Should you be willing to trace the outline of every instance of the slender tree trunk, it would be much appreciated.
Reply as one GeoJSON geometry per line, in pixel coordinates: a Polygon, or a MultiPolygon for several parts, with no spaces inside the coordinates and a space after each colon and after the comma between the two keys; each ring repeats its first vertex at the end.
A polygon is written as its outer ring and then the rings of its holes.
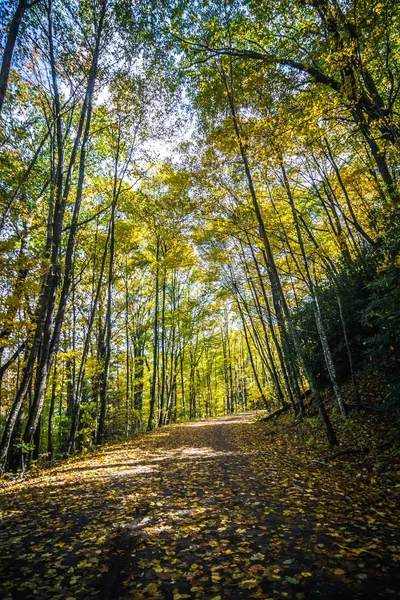
{"type": "Polygon", "coordinates": [[[297,375],[292,367],[292,372],[294,380],[294,393],[292,391],[281,345],[275,330],[270,304],[260,268],[260,265],[255,253],[253,245],[247,233],[247,241],[250,249],[260,285],[267,313],[269,328],[276,352],[278,356],[279,362],[285,383],[289,401],[293,408],[294,405],[294,396],[300,399],[300,392],[297,380],[297,375]]]}
{"type": "Polygon", "coordinates": [[[164,407],[165,403],[166,381],[166,356],[165,337],[166,333],[165,328],[166,295],[166,271],[164,266],[163,273],[162,287],[161,302],[161,385],[159,401],[159,408],[158,425],[161,426],[164,421],[164,407]]]}
{"type": "MultiPolygon", "coordinates": [[[[268,361],[271,369],[271,375],[273,379],[275,388],[279,402],[284,405],[284,398],[278,374],[276,367],[266,326],[265,321],[257,291],[247,263],[242,243],[240,241],[242,259],[250,287],[253,299],[263,330],[268,357],[268,361]]],[[[294,410],[295,408],[292,395],[290,394],[289,398],[291,399],[292,407],[294,410]]],[[[270,326],[270,330],[272,333],[273,325],[271,322],[270,326]]],[[[253,261],[255,258],[253,255],[253,261]]],[[[259,273],[258,268],[257,271],[259,273]]]]}
{"type": "Polygon", "coordinates": [[[354,399],[358,411],[360,407],[360,398],[353,365],[353,361],[352,354],[349,341],[348,339],[346,322],[343,311],[342,302],[338,292],[336,290],[336,296],[342,328],[344,340],[345,342],[349,365],[350,375],[353,387],[353,391],[354,399]]]}
{"type": "Polygon", "coordinates": [[[324,326],[316,288],[312,277],[300,227],[298,215],[295,207],[293,195],[290,186],[284,166],[281,165],[283,180],[291,208],[298,240],[307,276],[309,289],[313,302],[313,306],[316,323],[324,355],[326,365],[331,382],[339,409],[342,415],[346,417],[346,410],[341,393],[332,356],[324,326]]]}
{"type": "MultiPolygon", "coordinates": [[[[61,109],[55,65],[56,64],[53,47],[52,18],[51,14],[52,8],[49,2],[48,11],[49,39],[56,121],[57,154],[56,185],[57,190],[54,209],[54,218],[48,221],[52,224],[52,230],[47,241],[47,247],[50,257],[50,268],[45,280],[38,305],[36,331],[21,383],[15,399],[13,409],[10,414],[3,436],[2,443],[0,447],[0,470],[4,467],[10,440],[17,416],[33,375],[34,365],[40,349],[40,360],[37,368],[35,390],[35,398],[33,402],[24,436],[24,440],[30,444],[39,420],[43,404],[49,368],[52,364],[49,360],[51,339],[51,332],[55,302],[55,294],[59,279],[59,270],[58,259],[61,240],[64,212],[74,159],[78,148],[78,142],[76,138],[66,181],[66,191],[62,194],[63,180],[64,144],[61,120],[61,109]]],[[[97,68],[97,57],[95,64],[97,68]]],[[[102,27],[102,19],[100,21],[102,27]]]]}
{"type": "MultiPolygon", "coordinates": [[[[288,323],[297,354],[302,364],[314,396],[318,404],[321,417],[324,424],[328,439],[329,445],[337,445],[338,441],[323,405],[323,401],[310,370],[307,366],[301,348],[297,333],[294,326],[286,303],[284,297],[269,241],[265,228],[260,208],[254,186],[245,149],[242,141],[232,94],[225,74],[222,70],[222,76],[229,102],[234,128],[238,143],[254,208],[259,226],[260,232],[265,248],[269,268],[272,293],[275,300],[275,309],[279,320],[283,324],[281,316],[281,307],[288,323]]],[[[232,76],[232,63],[231,66],[231,78],[232,76]]]]}
{"type": "Polygon", "coordinates": [[[189,388],[189,418],[193,420],[196,416],[196,400],[195,377],[195,372],[196,366],[194,362],[194,359],[191,355],[190,360],[190,365],[189,388]]]}
{"type": "Polygon", "coordinates": [[[82,353],[81,361],[78,373],[75,392],[75,398],[68,442],[68,454],[74,453],[76,445],[76,437],[79,424],[80,408],[82,396],[82,388],[86,362],[90,347],[91,335],[96,314],[98,304],[102,287],[107,255],[108,246],[111,233],[111,219],[110,221],[107,236],[103,253],[102,261],[100,267],[99,277],[94,297],[91,308],[90,316],[82,353]]]}
{"type": "Polygon", "coordinates": [[[108,272],[107,299],[107,305],[104,332],[102,335],[103,341],[100,346],[101,348],[100,361],[102,365],[102,370],[100,382],[100,390],[99,394],[100,410],[98,426],[96,438],[96,443],[102,445],[105,440],[105,429],[107,406],[107,397],[109,370],[111,358],[111,330],[113,281],[115,241],[115,201],[113,204],[110,225],[111,230],[110,235],[109,265],[108,272]]]}
{"type": "Polygon", "coordinates": [[[48,424],[47,449],[48,459],[51,461],[54,455],[53,438],[53,418],[54,414],[56,397],[57,381],[57,359],[54,363],[53,373],[53,377],[51,395],[50,405],[49,409],[48,424]]]}
{"type": "MultiPolygon", "coordinates": [[[[257,220],[259,228],[260,236],[263,242],[266,254],[268,271],[275,311],[282,336],[286,362],[288,368],[293,380],[294,389],[296,385],[296,378],[293,371],[293,367],[295,363],[295,358],[292,353],[286,329],[285,319],[288,321],[292,335],[295,334],[286,301],[284,296],[274,258],[270,243],[265,226],[250,170],[247,154],[244,146],[237,118],[234,100],[231,89],[229,86],[225,72],[221,72],[228,99],[234,128],[245,172],[249,190],[257,220]]],[[[300,394],[298,400],[300,411],[305,412],[300,394]]],[[[296,346],[301,353],[300,345],[296,346]]]]}
{"type": "Polygon", "coordinates": [[[159,290],[159,241],[157,238],[156,259],[155,295],[154,323],[153,358],[153,370],[151,386],[150,407],[147,430],[152,430],[155,425],[155,410],[157,399],[157,382],[158,360],[158,336],[159,290]]]}
{"type": "MultiPolygon", "coordinates": [[[[272,367],[270,363],[269,357],[265,353],[264,348],[261,337],[254,323],[252,314],[247,302],[243,295],[239,290],[238,285],[234,283],[235,296],[236,302],[240,301],[243,306],[249,320],[251,327],[248,327],[248,334],[251,339],[253,346],[257,349],[258,353],[263,365],[267,370],[273,382],[275,383],[272,367]]],[[[244,317],[243,309],[242,311],[243,317],[244,317]]]]}
{"type": "Polygon", "coordinates": [[[234,412],[234,399],[233,382],[232,365],[231,348],[229,331],[227,328],[227,360],[228,370],[229,392],[229,407],[228,412],[233,415],[234,412]]]}
{"type": "Polygon", "coordinates": [[[8,85],[9,74],[10,72],[13,53],[22,19],[26,10],[28,4],[27,0],[19,0],[18,4],[10,24],[9,31],[3,55],[2,64],[0,72],[0,116],[2,111],[4,100],[8,85]]]}
{"type": "Polygon", "coordinates": [[[259,379],[258,374],[254,360],[248,335],[247,326],[244,317],[243,311],[239,301],[236,297],[236,301],[239,312],[241,318],[246,345],[250,362],[252,369],[255,382],[261,398],[265,408],[268,408],[268,402],[266,398],[261,384],[259,379]]]}
{"type": "Polygon", "coordinates": [[[125,289],[125,340],[126,350],[125,367],[126,371],[125,380],[125,399],[126,421],[126,437],[129,437],[130,429],[131,425],[130,404],[130,385],[131,373],[130,362],[131,364],[130,355],[130,344],[129,321],[129,300],[127,258],[126,259],[126,266],[125,289]]]}
{"type": "Polygon", "coordinates": [[[109,371],[111,356],[111,331],[113,282],[114,276],[115,237],[115,218],[118,195],[117,181],[119,154],[119,144],[120,140],[118,138],[118,148],[115,163],[113,201],[111,209],[110,226],[110,242],[107,293],[107,304],[104,333],[103,335],[104,343],[100,345],[103,351],[100,359],[103,368],[101,376],[101,382],[99,398],[100,402],[100,411],[98,427],[96,438],[96,444],[103,444],[105,440],[105,428],[107,405],[107,395],[109,371]]]}
{"type": "Polygon", "coordinates": [[[181,394],[181,402],[183,417],[185,420],[186,416],[186,412],[185,391],[184,366],[184,352],[182,348],[181,347],[180,354],[180,372],[181,394]]]}
{"type": "MultiPolygon", "coordinates": [[[[100,42],[104,22],[106,6],[106,0],[104,0],[101,11],[96,36],[96,42],[88,81],[87,94],[87,111],[85,127],[80,155],[78,183],[72,223],[67,247],[65,275],[59,308],[53,330],[52,329],[55,304],[55,294],[59,276],[52,278],[51,294],[46,319],[41,351],[41,356],[38,366],[36,375],[35,396],[25,432],[24,437],[25,442],[29,443],[33,436],[42,411],[48,375],[56,352],[57,352],[71,277],[73,252],[78,218],[80,212],[85,174],[87,145],[89,140],[93,103],[94,86],[97,74],[98,61],[100,52],[100,42]]],[[[60,182],[57,186],[58,191],[55,208],[52,263],[59,271],[58,260],[59,250],[61,243],[62,227],[66,201],[65,191],[61,198],[63,164],[60,160],[63,156],[63,144],[61,128],[61,119],[57,119],[57,136],[59,152],[59,160],[58,169],[62,172],[56,176],[60,182]]],[[[52,53],[53,77],[53,84],[55,89],[56,109],[56,114],[60,115],[60,100],[55,73],[55,57],[52,53]]],[[[49,39],[52,43],[52,23],[49,9],[49,39]]],[[[68,193],[70,183],[67,179],[68,193]]],[[[51,43],[51,52],[53,52],[51,43]]]]}
{"type": "Polygon", "coordinates": [[[354,212],[351,200],[347,191],[346,187],[344,183],[339,169],[334,158],[329,144],[327,139],[325,139],[325,143],[327,150],[329,160],[334,170],[337,179],[344,196],[352,221],[353,225],[358,232],[370,245],[374,245],[374,241],[372,239],[359,222],[354,212]]]}
{"type": "Polygon", "coordinates": [[[144,343],[142,342],[140,333],[135,341],[135,356],[134,360],[135,368],[134,379],[135,383],[134,388],[134,407],[136,411],[142,412],[143,404],[143,396],[144,374],[144,343]]]}
{"type": "Polygon", "coordinates": [[[391,173],[384,153],[380,148],[374,137],[368,124],[362,112],[359,107],[353,108],[353,115],[355,120],[358,124],[361,132],[369,148],[385,187],[388,197],[393,206],[397,207],[399,203],[399,194],[397,185],[391,173]]]}

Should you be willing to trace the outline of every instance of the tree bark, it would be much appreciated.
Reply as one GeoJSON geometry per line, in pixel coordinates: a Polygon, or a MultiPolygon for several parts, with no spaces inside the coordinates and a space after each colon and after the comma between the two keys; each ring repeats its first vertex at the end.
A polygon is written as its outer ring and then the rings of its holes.
{"type": "Polygon", "coordinates": [[[11,67],[12,58],[18,34],[22,19],[27,8],[28,3],[27,0],[19,0],[14,14],[10,24],[9,31],[3,55],[2,65],[0,72],[0,116],[2,111],[6,92],[7,91],[9,75],[11,67]]]}
{"type": "Polygon", "coordinates": [[[147,429],[152,430],[155,425],[155,410],[157,398],[157,383],[158,361],[158,336],[159,290],[159,264],[160,244],[157,237],[156,258],[155,291],[154,325],[153,332],[154,337],[153,344],[153,369],[151,386],[150,407],[147,429]]]}

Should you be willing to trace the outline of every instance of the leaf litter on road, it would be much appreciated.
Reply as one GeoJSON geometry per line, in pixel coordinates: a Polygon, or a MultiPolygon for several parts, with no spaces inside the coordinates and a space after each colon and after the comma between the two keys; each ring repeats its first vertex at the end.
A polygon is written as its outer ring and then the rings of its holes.
{"type": "Polygon", "coordinates": [[[119,444],[109,445],[87,456],[69,460],[33,479],[8,483],[1,488],[2,526],[0,537],[2,597],[6,600],[39,598],[43,600],[98,598],[108,599],[195,598],[201,599],[288,598],[299,600],[310,598],[397,598],[399,586],[398,504],[391,488],[382,490],[369,481],[361,480],[333,465],[322,467],[296,455],[294,449],[277,437],[266,439],[264,425],[250,415],[238,415],[171,426],[119,444]]]}

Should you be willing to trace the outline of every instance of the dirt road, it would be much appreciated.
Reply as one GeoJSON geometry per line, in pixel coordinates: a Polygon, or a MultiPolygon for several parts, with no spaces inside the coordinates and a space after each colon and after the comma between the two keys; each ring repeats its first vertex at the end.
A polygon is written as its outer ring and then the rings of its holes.
{"type": "Polygon", "coordinates": [[[387,492],[376,490],[371,482],[352,481],[336,467],[327,467],[300,460],[277,440],[269,441],[261,424],[251,415],[239,415],[168,427],[117,445],[111,445],[93,454],[66,462],[36,478],[7,485],[0,490],[2,517],[0,540],[1,567],[0,596],[5,599],[122,599],[163,598],[176,600],[191,598],[216,600],[250,598],[271,599],[279,598],[308,599],[399,598],[397,521],[392,509],[387,511],[387,492]]]}

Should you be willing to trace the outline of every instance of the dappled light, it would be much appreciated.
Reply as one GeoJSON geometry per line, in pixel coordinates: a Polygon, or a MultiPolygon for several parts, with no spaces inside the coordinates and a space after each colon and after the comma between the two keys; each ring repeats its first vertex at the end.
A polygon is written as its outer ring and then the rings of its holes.
{"type": "Polygon", "coordinates": [[[270,598],[276,595],[295,599],[303,598],[387,598],[387,590],[394,590],[393,578],[399,549],[396,537],[396,517],[398,509],[389,491],[383,500],[364,478],[353,479],[352,474],[334,466],[324,467],[290,450],[283,439],[268,442],[264,426],[249,414],[164,429],[162,441],[151,449],[148,442],[155,438],[154,433],[101,450],[84,458],[71,459],[69,463],[30,480],[10,482],[1,489],[4,524],[0,536],[4,597],[48,600],[93,597],[149,599],[154,598],[270,598]],[[385,582],[384,592],[379,584],[385,582]]]}
{"type": "Polygon", "coordinates": [[[124,469],[125,465],[123,463],[121,466],[117,465],[116,467],[118,470],[113,472],[111,476],[114,477],[123,477],[127,475],[133,475],[138,474],[149,473],[154,472],[158,468],[153,465],[141,465],[133,467],[134,468],[124,469]],[[124,470],[119,470],[122,468],[124,470]]]}
{"type": "Polygon", "coordinates": [[[396,600],[400,591],[400,486],[399,482],[400,432],[400,0],[0,0],[0,600],[396,600]]]}
{"type": "Polygon", "coordinates": [[[205,456],[213,456],[214,452],[212,448],[184,448],[182,451],[182,455],[205,456]]]}
{"type": "Polygon", "coordinates": [[[235,424],[235,423],[239,425],[244,422],[250,422],[252,420],[241,417],[240,421],[236,416],[232,416],[228,417],[224,417],[218,420],[219,421],[214,420],[214,421],[209,420],[203,421],[196,421],[187,425],[187,427],[195,428],[202,427],[219,427],[225,424],[235,424]]]}

